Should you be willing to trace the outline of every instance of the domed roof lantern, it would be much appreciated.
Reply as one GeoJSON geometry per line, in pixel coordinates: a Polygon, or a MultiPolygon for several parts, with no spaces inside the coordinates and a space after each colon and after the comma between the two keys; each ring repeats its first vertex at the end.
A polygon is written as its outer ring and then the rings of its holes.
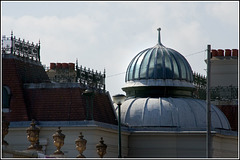
{"type": "MultiPolygon", "coordinates": [[[[193,75],[192,70],[187,60],[178,52],[170,48],[165,47],[162,43],[160,34],[161,28],[158,28],[158,43],[154,47],[148,48],[142,51],[135,56],[130,63],[127,70],[125,78],[126,85],[122,89],[130,96],[137,96],[135,90],[133,93],[132,91],[137,89],[150,88],[154,90],[152,87],[156,88],[163,87],[171,87],[171,89],[177,89],[181,88],[181,90],[188,90],[192,91],[194,89],[193,82],[193,75]],[[132,92],[132,94],[129,93],[132,92]]],[[[192,93],[189,93],[187,95],[191,97],[192,93]]],[[[160,96],[157,93],[156,96],[160,96]]],[[[169,96],[173,96],[170,93],[169,96]]],[[[182,95],[177,95],[180,96],[182,95]]]]}

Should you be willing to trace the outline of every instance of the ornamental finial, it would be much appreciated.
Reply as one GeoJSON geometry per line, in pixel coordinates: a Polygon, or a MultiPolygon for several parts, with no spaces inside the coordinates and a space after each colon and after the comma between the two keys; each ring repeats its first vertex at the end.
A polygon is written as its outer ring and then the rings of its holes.
{"type": "Polygon", "coordinates": [[[161,28],[156,29],[158,30],[158,44],[161,45],[162,45],[161,41],[161,37],[160,34],[161,28]]]}

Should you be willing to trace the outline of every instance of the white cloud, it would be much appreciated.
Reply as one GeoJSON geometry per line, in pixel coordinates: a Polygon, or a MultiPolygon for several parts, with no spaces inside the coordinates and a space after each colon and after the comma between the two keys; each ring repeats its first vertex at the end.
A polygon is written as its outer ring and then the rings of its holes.
{"type": "Polygon", "coordinates": [[[236,26],[238,25],[239,15],[238,11],[239,3],[240,2],[217,2],[219,3],[214,2],[212,3],[208,3],[206,6],[206,11],[209,15],[218,19],[227,25],[232,25],[236,26]]]}
{"type": "MultiPolygon", "coordinates": [[[[215,45],[225,44],[229,46],[235,46],[231,39],[236,39],[238,30],[229,28],[228,24],[235,25],[238,23],[238,16],[236,6],[231,4],[220,3],[172,2],[124,2],[108,3],[104,2],[100,3],[89,3],[85,2],[83,7],[82,3],[67,3],[68,7],[63,6],[59,3],[50,5],[56,7],[54,11],[45,4],[44,11],[52,14],[48,15],[38,13],[24,14],[15,9],[10,13],[15,12],[19,16],[2,15],[2,34],[9,36],[12,29],[17,37],[23,38],[38,43],[39,38],[41,41],[41,59],[43,64],[49,65],[50,62],[74,62],[78,58],[79,64],[101,72],[105,67],[108,76],[124,72],[133,57],[138,53],[146,48],[154,46],[157,42],[157,28],[161,27],[162,42],[165,46],[176,50],[182,54],[185,55],[204,50],[209,42],[215,43],[215,45]],[[231,38],[219,41],[223,29],[231,38]],[[217,19],[217,25],[227,25],[221,30],[211,25],[211,21],[215,22],[217,19]],[[60,10],[64,10],[64,14],[58,15],[60,10]],[[205,10],[206,6],[211,9],[205,10]]],[[[125,74],[106,79],[107,89],[113,94],[122,93],[121,89],[124,83],[125,74]]],[[[203,73],[205,66],[203,55],[194,55],[196,56],[186,57],[194,70],[203,73]]],[[[41,7],[36,10],[41,11],[41,7]]]]}

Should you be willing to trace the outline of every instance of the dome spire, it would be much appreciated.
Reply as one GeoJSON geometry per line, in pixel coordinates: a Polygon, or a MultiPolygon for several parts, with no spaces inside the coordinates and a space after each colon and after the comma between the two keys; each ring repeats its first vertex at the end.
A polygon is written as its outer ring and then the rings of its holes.
{"type": "Polygon", "coordinates": [[[161,41],[161,37],[160,34],[161,28],[156,29],[158,30],[158,44],[161,45],[162,45],[161,41]]]}

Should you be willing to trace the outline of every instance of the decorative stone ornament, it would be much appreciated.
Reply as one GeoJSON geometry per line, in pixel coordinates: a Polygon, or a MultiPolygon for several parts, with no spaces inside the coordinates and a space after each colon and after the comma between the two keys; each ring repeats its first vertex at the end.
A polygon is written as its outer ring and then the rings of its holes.
{"type": "Polygon", "coordinates": [[[83,133],[81,131],[80,134],[79,138],[75,140],[76,148],[79,152],[80,154],[76,157],[79,158],[87,158],[82,154],[85,149],[86,151],[86,146],[87,140],[82,138],[85,137],[81,134],[83,133]]]}
{"type": "Polygon", "coordinates": [[[96,145],[98,156],[99,154],[100,158],[104,158],[103,157],[106,153],[107,145],[105,144],[104,143],[102,136],[100,142],[99,140],[100,143],[96,145]]]}
{"type": "Polygon", "coordinates": [[[60,150],[61,148],[64,144],[65,135],[61,133],[62,131],[60,128],[62,127],[58,127],[58,129],[55,134],[53,134],[54,145],[55,145],[57,149],[54,153],[54,155],[64,155],[64,153],[60,150]]]}
{"type": "Polygon", "coordinates": [[[29,140],[31,144],[28,148],[28,150],[35,149],[35,150],[39,150],[41,147],[39,145],[39,134],[40,130],[39,128],[34,125],[36,125],[34,119],[33,119],[30,127],[28,127],[26,131],[27,132],[27,136],[28,142],[29,140]]]}
{"type": "Polygon", "coordinates": [[[11,124],[9,122],[5,120],[5,116],[3,116],[2,127],[2,134],[3,138],[2,136],[3,142],[2,140],[2,145],[8,145],[7,141],[4,140],[4,138],[8,133],[9,124],[11,124]]]}

